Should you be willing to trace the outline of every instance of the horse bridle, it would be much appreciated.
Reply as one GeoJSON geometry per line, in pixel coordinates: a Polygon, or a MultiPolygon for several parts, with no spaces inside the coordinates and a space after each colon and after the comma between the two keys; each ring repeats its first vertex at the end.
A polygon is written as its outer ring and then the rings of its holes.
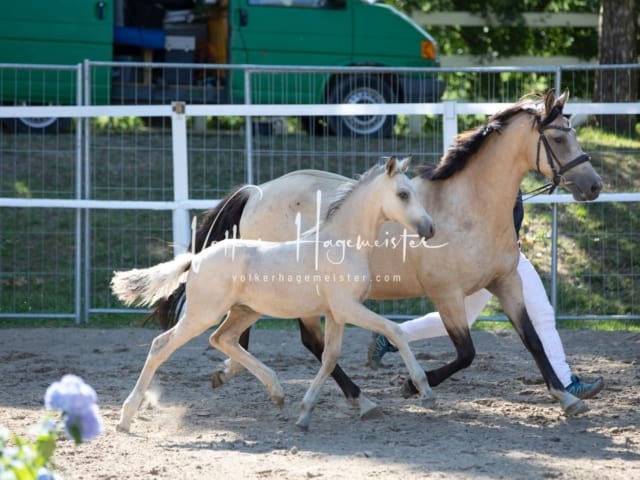
{"type": "Polygon", "coordinates": [[[557,188],[564,177],[563,176],[566,172],[583,163],[591,160],[590,156],[584,152],[572,160],[562,165],[553,151],[549,142],[544,134],[545,131],[552,129],[567,132],[571,131],[572,127],[566,127],[555,125],[551,125],[547,124],[538,126],[539,137],[537,146],[536,163],[536,168],[541,174],[540,165],[541,144],[544,147],[548,164],[553,174],[552,181],[527,193],[528,198],[547,192],[550,194],[557,188]]]}

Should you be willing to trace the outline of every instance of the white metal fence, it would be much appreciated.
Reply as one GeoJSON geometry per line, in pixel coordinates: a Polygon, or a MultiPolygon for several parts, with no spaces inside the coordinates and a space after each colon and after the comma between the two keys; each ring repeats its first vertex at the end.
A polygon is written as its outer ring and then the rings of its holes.
{"type": "MultiPolygon", "coordinates": [[[[640,200],[637,174],[639,104],[616,101],[598,104],[587,101],[602,70],[638,72],[638,66],[517,68],[407,69],[409,75],[438,75],[448,84],[444,101],[427,103],[335,104],[314,103],[254,104],[251,86],[261,82],[273,88],[296,88],[297,81],[315,82],[313,75],[392,75],[399,71],[369,68],[329,69],[207,66],[207,71],[240,69],[245,77],[245,103],[210,104],[189,85],[162,104],[152,95],[139,99],[135,105],[93,104],[94,79],[105,77],[100,70],[167,68],[145,64],[88,63],[60,70],[76,75],[72,93],[77,105],[31,105],[36,101],[3,99],[0,115],[7,127],[0,135],[0,318],[67,318],[83,323],[94,315],[126,312],[111,296],[108,287],[112,270],[150,265],[165,260],[188,245],[190,217],[212,207],[233,186],[244,183],[261,183],[298,168],[318,168],[352,176],[367,169],[380,155],[411,154],[419,162],[436,162],[457,131],[467,129],[531,90],[570,88],[576,95],[567,106],[566,113],[584,118],[610,114],[619,120],[615,129],[623,141],[598,140],[596,128],[593,142],[584,148],[593,156],[595,169],[605,172],[605,192],[593,204],[574,204],[569,195],[559,194],[531,199],[523,231],[523,248],[541,272],[560,318],[640,318],[640,305],[635,294],[640,257],[634,204],[640,200]],[[325,132],[306,133],[313,121],[348,116],[395,118],[394,134],[387,136],[332,135],[325,132]],[[71,119],[71,130],[51,134],[55,119],[71,119]],[[28,119],[18,129],[14,119],[28,119]]],[[[379,302],[374,307],[391,318],[407,318],[431,309],[428,300],[379,302]]],[[[0,65],[0,90],[4,82],[24,66],[0,65]]],[[[55,70],[55,66],[30,67],[30,78],[55,70]]],[[[526,182],[533,187],[540,180],[533,177],[526,182]]],[[[188,68],[194,65],[175,65],[170,68],[188,68]]]]}

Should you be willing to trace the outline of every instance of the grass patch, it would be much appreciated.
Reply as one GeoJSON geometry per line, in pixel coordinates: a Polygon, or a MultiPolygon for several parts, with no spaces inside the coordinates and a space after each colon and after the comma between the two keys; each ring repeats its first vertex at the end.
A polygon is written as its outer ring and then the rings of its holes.
{"type": "Polygon", "coordinates": [[[612,132],[604,131],[590,126],[586,126],[579,129],[579,140],[585,149],[590,146],[595,146],[611,148],[640,149],[640,138],[632,138],[625,136],[618,135],[612,132]]]}
{"type": "MultiPolygon", "coordinates": [[[[562,319],[557,322],[557,329],[585,330],[602,331],[618,331],[623,330],[635,332],[640,331],[640,320],[624,320],[603,318],[601,319],[593,318],[595,319],[562,319]]],[[[509,321],[478,320],[473,324],[472,329],[479,330],[515,330],[509,321]]]]}
{"type": "MultiPolygon", "coordinates": [[[[559,205],[558,315],[639,315],[640,305],[636,305],[636,272],[640,271],[640,212],[635,203],[559,205]]],[[[3,209],[0,220],[0,312],[47,313],[73,312],[75,244],[75,212],[64,209],[3,209]]],[[[314,137],[297,133],[254,139],[254,178],[257,184],[295,169],[314,168],[338,172],[351,177],[366,170],[380,154],[414,155],[414,164],[437,161],[441,151],[438,127],[434,125],[431,134],[416,136],[404,134],[385,139],[314,137]]],[[[168,129],[103,127],[91,136],[90,197],[94,199],[133,200],[173,200],[171,137],[168,129]]],[[[91,272],[89,305],[93,308],[121,308],[107,287],[113,270],[154,264],[172,257],[170,211],[93,210],[89,215],[91,272]]],[[[0,142],[0,196],[24,198],[75,198],[75,135],[33,136],[1,133],[0,142]]],[[[190,197],[197,199],[217,199],[245,180],[244,137],[240,132],[188,133],[190,197]]],[[[593,156],[593,165],[603,178],[606,192],[640,191],[639,140],[584,127],[577,132],[584,149],[593,156]]],[[[528,204],[521,236],[522,249],[541,274],[546,286],[550,287],[551,206],[528,204]]],[[[386,317],[395,313],[417,317],[434,308],[425,298],[399,301],[367,302],[368,306],[386,317]]],[[[92,314],[89,326],[103,328],[140,327],[144,315],[92,314]]],[[[59,319],[0,319],[0,326],[76,326],[73,320],[59,319]]],[[[587,324],[603,324],[606,329],[634,329],[637,322],[589,320],[587,324]]],[[[257,328],[297,328],[297,321],[260,321],[257,328]]],[[[544,182],[538,175],[528,175],[522,189],[529,190],[544,182]]],[[[495,302],[483,314],[502,314],[495,302]]],[[[583,328],[580,324],[562,322],[562,327],[583,328]]],[[[496,328],[509,325],[500,321],[496,328]]]]}

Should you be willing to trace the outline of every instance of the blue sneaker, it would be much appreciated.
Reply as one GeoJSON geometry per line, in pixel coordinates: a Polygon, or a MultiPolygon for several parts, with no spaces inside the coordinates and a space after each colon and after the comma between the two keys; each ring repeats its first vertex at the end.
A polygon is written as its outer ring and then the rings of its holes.
{"type": "Polygon", "coordinates": [[[373,370],[377,370],[380,365],[382,357],[388,352],[397,352],[398,349],[390,343],[388,339],[384,336],[374,333],[368,351],[368,364],[373,370]]]}
{"type": "Polygon", "coordinates": [[[593,383],[586,383],[581,381],[576,375],[572,375],[571,378],[572,383],[566,387],[566,391],[571,394],[581,399],[585,399],[592,398],[600,392],[604,386],[604,381],[602,377],[597,378],[593,383]]]}

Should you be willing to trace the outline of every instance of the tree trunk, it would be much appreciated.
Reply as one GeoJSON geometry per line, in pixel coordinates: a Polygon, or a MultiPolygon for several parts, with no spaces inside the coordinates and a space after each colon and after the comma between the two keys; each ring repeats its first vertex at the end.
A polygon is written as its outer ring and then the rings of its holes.
{"type": "MultiPolygon", "coordinates": [[[[637,37],[638,27],[637,23],[638,13],[636,6],[636,0],[602,0],[600,12],[599,39],[599,65],[620,64],[636,64],[638,57],[637,37]]],[[[632,102],[638,100],[638,70],[624,69],[611,69],[609,70],[600,70],[596,79],[594,95],[594,102],[632,102]]],[[[631,115],[624,116],[603,115],[598,118],[601,128],[628,134],[632,134],[635,124],[635,117],[631,115]]]]}

